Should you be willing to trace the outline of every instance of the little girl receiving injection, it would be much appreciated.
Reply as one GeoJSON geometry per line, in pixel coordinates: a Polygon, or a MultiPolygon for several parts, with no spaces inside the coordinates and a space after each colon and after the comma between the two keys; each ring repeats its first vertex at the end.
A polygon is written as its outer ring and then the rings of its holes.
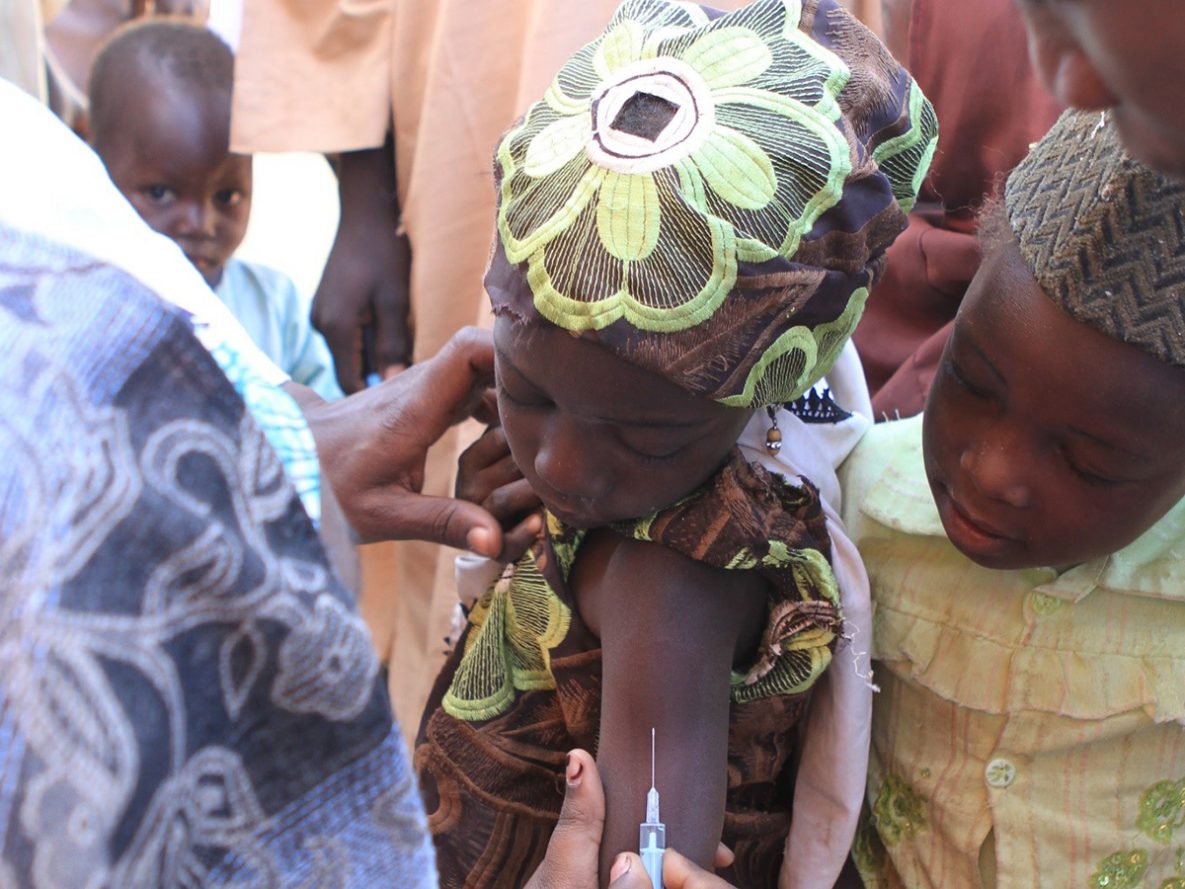
{"type": "MultiPolygon", "coordinates": [[[[498,235],[486,283],[494,307],[500,426],[518,467],[546,509],[544,538],[500,575],[470,613],[469,626],[434,688],[415,756],[445,887],[521,886],[542,856],[559,811],[565,751],[580,746],[595,752],[607,787],[602,883],[613,853],[636,846],[650,782],[650,732],[656,728],[658,781],[669,843],[708,867],[721,837],[737,854],[729,880],[743,887],[832,885],[851,835],[849,818],[798,817],[789,844],[792,801],[826,769],[796,764],[811,693],[845,632],[827,510],[810,478],[772,473],[738,440],[751,425],[771,452],[797,448],[775,409],[809,394],[845,346],[935,147],[935,122],[924,96],[869,32],[831,0],[762,0],[726,16],[671,0],[629,0],[598,39],[578,52],[497,149],[498,235]],[[832,863],[817,867],[817,849],[839,847],[832,863]]],[[[797,406],[808,419],[834,420],[841,409],[817,392],[797,406]]],[[[863,776],[863,751],[827,768],[863,776]]],[[[835,714],[865,724],[866,711],[835,714]]]]}

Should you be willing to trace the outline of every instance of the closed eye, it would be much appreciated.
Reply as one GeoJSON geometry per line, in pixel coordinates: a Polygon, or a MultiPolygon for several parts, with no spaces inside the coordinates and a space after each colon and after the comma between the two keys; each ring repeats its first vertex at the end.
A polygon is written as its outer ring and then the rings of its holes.
{"type": "Polygon", "coordinates": [[[671,451],[664,453],[651,453],[626,444],[626,448],[645,463],[654,464],[660,464],[672,461],[683,452],[684,448],[683,446],[678,447],[671,451]]]}
{"type": "Polygon", "coordinates": [[[500,398],[515,408],[525,410],[545,410],[554,407],[554,403],[549,399],[541,394],[521,395],[515,395],[504,385],[499,388],[500,398]]]}
{"type": "Polygon", "coordinates": [[[1066,463],[1073,473],[1090,485],[1101,487],[1113,486],[1123,484],[1125,480],[1106,476],[1087,468],[1073,458],[1064,448],[1062,454],[1066,463]]]}
{"type": "Polygon", "coordinates": [[[987,390],[973,382],[967,376],[957,365],[953,360],[946,362],[946,369],[954,383],[973,397],[982,398],[986,398],[991,395],[987,390]]]}

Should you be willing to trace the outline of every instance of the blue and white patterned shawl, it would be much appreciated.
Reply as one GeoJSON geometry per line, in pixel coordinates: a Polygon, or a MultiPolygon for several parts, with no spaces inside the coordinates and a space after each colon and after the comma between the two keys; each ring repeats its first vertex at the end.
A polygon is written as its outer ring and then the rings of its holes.
{"type": "Polygon", "coordinates": [[[124,271],[44,237],[0,223],[0,681],[0,887],[434,886],[435,871],[421,806],[365,627],[329,567],[317,535],[275,453],[231,385],[183,317],[124,271]]]}

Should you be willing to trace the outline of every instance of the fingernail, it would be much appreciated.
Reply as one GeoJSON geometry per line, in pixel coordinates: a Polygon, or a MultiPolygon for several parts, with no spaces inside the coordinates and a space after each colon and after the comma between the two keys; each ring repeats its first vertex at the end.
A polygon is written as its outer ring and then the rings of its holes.
{"type": "Polygon", "coordinates": [[[622,853],[615,860],[610,871],[610,884],[614,883],[630,872],[632,861],[628,854],[622,853]]]}
{"type": "Polygon", "coordinates": [[[468,549],[478,555],[487,556],[491,556],[495,554],[491,552],[492,544],[492,536],[487,529],[480,527],[474,527],[467,533],[466,542],[468,549]]]}
{"type": "Polygon", "coordinates": [[[565,775],[567,784],[570,789],[574,789],[580,786],[583,769],[583,763],[576,757],[569,753],[567,757],[565,775]]]}
{"type": "Polygon", "coordinates": [[[537,513],[528,517],[526,521],[526,528],[533,534],[538,534],[542,532],[543,528],[543,521],[542,516],[537,513]]]}

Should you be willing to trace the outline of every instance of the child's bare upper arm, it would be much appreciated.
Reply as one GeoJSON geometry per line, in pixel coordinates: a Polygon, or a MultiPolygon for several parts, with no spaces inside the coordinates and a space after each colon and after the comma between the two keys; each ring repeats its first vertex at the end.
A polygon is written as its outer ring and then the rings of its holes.
{"type": "Polygon", "coordinates": [[[657,732],[657,777],[669,843],[704,867],[710,867],[721,833],[725,803],[730,674],[738,653],[753,649],[765,620],[767,592],[765,581],[747,572],[731,572],[709,567],[659,545],[635,541],[604,531],[589,536],[571,579],[582,616],[600,636],[603,648],[602,699],[598,761],[605,783],[607,808],[601,870],[602,884],[606,883],[609,863],[615,853],[636,847],[650,781],[650,728],[657,732]]]}

